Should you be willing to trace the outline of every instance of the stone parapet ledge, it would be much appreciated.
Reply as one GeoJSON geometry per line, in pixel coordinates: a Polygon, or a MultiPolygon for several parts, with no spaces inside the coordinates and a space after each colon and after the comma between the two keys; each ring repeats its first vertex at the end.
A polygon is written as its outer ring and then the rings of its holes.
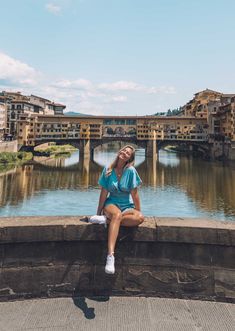
{"type": "Polygon", "coordinates": [[[235,302],[235,222],[225,222],[201,219],[147,217],[141,226],[133,228],[121,227],[118,239],[115,255],[115,262],[116,270],[115,275],[105,275],[104,268],[107,251],[107,230],[104,226],[89,224],[81,221],[82,217],[75,217],[57,216],[55,217],[24,217],[0,218],[0,300],[8,300],[37,297],[79,296],[101,296],[105,295],[144,296],[172,297],[235,302]]]}
{"type": "MultiPolygon", "coordinates": [[[[120,233],[120,240],[124,235],[127,240],[128,236],[132,241],[164,242],[208,244],[235,246],[235,222],[228,222],[204,219],[165,217],[146,217],[144,223],[138,227],[132,228],[126,228],[122,227],[120,233]]],[[[84,217],[82,216],[54,216],[46,217],[40,216],[38,217],[0,217],[0,243],[28,242],[47,241],[78,241],[82,240],[87,241],[99,240],[102,241],[107,239],[107,232],[104,226],[91,224],[81,221],[84,217]]]]}

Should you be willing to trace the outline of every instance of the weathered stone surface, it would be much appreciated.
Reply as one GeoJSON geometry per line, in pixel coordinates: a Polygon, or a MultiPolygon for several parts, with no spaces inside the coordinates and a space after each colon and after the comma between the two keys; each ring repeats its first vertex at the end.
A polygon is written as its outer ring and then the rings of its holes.
{"type": "Polygon", "coordinates": [[[82,242],[76,241],[70,242],[39,242],[27,243],[5,244],[4,247],[4,252],[3,267],[33,266],[57,264],[59,263],[62,264],[93,264],[98,263],[104,261],[106,254],[105,249],[106,245],[103,241],[98,243],[93,241],[82,242]]]}
{"type": "Polygon", "coordinates": [[[21,297],[73,295],[73,291],[80,295],[112,295],[116,294],[129,295],[135,294],[142,295],[165,296],[227,300],[235,300],[234,274],[235,270],[235,250],[233,238],[235,231],[235,224],[227,222],[218,222],[173,218],[148,218],[140,227],[132,228],[121,228],[119,235],[115,254],[116,264],[116,275],[105,275],[104,268],[107,251],[107,230],[103,226],[88,224],[81,221],[79,217],[23,217],[19,218],[0,218],[0,300],[21,297]]]}
{"type": "MultiPolygon", "coordinates": [[[[122,228],[120,235],[125,241],[125,237],[135,241],[160,241],[194,243],[226,245],[235,246],[235,226],[234,222],[224,222],[201,219],[165,218],[160,218],[148,217],[140,227],[131,229],[122,228]]],[[[81,217],[61,217],[17,217],[13,218],[3,217],[0,218],[0,242],[21,242],[44,241],[60,241],[83,240],[107,240],[107,231],[103,226],[93,225],[80,221],[81,217]]]]}
{"type": "Polygon", "coordinates": [[[165,270],[154,267],[140,266],[125,266],[123,269],[123,279],[124,289],[128,292],[132,292],[136,294],[146,293],[149,294],[155,294],[155,295],[159,292],[170,292],[177,283],[177,278],[175,269],[167,268],[165,270]]]}
{"type": "Polygon", "coordinates": [[[212,297],[214,294],[214,289],[213,282],[214,284],[213,273],[208,270],[190,269],[162,267],[128,266],[124,267],[123,278],[124,288],[127,292],[131,292],[138,294],[161,295],[164,293],[168,295],[181,297],[185,296],[189,296],[193,293],[195,297],[212,297]]]}
{"type": "Polygon", "coordinates": [[[93,225],[80,221],[80,217],[74,218],[76,217],[48,217],[48,219],[43,217],[20,217],[18,218],[0,218],[0,242],[19,242],[48,241],[93,240],[106,240],[107,232],[103,226],[93,225]]]}
{"type": "Polygon", "coordinates": [[[116,265],[115,275],[109,275],[104,273],[104,264],[102,265],[96,265],[95,270],[94,276],[94,280],[93,295],[112,295],[124,293],[123,288],[123,273],[122,266],[120,265],[116,265]]]}
{"type": "MultiPolygon", "coordinates": [[[[174,242],[173,243],[169,242],[165,243],[166,242],[137,242],[139,243],[133,242],[135,243],[128,243],[128,247],[123,247],[123,244],[119,243],[118,249],[118,253],[120,253],[123,258],[123,263],[133,265],[131,264],[140,265],[154,265],[185,266],[198,265],[202,266],[217,265],[219,264],[219,257],[215,262],[212,257],[213,249],[214,245],[190,244],[183,243],[179,244],[174,242]]],[[[222,265],[225,265],[226,261],[230,264],[233,263],[228,258],[225,262],[221,255],[221,260],[222,265]]],[[[230,249],[230,247],[224,246],[219,246],[222,252],[230,249]]]]}
{"type": "Polygon", "coordinates": [[[160,241],[182,242],[189,243],[206,243],[211,244],[230,245],[234,245],[235,227],[234,222],[226,222],[203,219],[171,218],[166,218],[157,218],[157,240],[160,241]]]}
{"type": "Polygon", "coordinates": [[[2,299],[10,297],[14,298],[21,297],[48,296],[55,296],[73,294],[76,288],[82,291],[89,291],[92,286],[93,280],[93,265],[52,265],[54,266],[27,267],[3,269],[1,273],[0,298],[2,299]],[[3,290],[7,288],[7,292],[3,290]]]}
{"type": "Polygon", "coordinates": [[[224,269],[222,270],[215,270],[215,291],[216,295],[220,298],[226,298],[235,299],[235,270],[224,269]]]}
{"type": "Polygon", "coordinates": [[[235,247],[233,246],[227,246],[213,245],[211,248],[211,265],[224,268],[230,268],[235,269],[235,247]]]}

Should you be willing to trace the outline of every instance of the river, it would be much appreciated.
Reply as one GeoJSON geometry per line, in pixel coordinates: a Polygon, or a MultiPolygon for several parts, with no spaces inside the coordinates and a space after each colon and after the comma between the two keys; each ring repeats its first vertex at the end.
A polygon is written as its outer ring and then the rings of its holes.
{"type": "MultiPolygon", "coordinates": [[[[142,210],[145,216],[193,217],[235,221],[235,163],[225,164],[221,162],[211,162],[184,155],[160,150],[158,160],[145,160],[143,149],[136,149],[136,168],[144,183],[139,190],[141,200],[142,210]]],[[[0,173],[0,216],[79,215],[88,215],[95,214],[99,196],[99,188],[97,184],[98,179],[104,165],[108,165],[115,156],[116,151],[120,148],[120,144],[116,143],[96,148],[93,161],[87,162],[79,162],[79,151],[74,153],[66,159],[55,159],[42,163],[29,164],[0,173]]]]}

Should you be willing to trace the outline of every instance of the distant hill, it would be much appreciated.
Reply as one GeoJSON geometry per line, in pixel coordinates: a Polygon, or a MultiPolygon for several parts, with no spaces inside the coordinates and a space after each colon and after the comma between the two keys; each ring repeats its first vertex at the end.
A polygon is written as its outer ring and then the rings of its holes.
{"type": "Polygon", "coordinates": [[[68,111],[70,112],[65,112],[64,115],[67,116],[92,116],[94,115],[90,115],[76,112],[68,111]]]}

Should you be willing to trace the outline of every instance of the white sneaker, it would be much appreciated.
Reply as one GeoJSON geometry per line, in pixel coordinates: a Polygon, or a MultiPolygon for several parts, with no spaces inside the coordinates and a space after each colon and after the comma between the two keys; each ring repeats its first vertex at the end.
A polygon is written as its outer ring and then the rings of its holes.
{"type": "Polygon", "coordinates": [[[90,216],[92,217],[88,218],[88,222],[94,224],[101,224],[106,225],[107,217],[104,215],[93,215],[95,216],[90,216]]]}
{"type": "Polygon", "coordinates": [[[114,264],[115,262],[115,258],[113,254],[112,255],[108,255],[107,257],[105,269],[105,273],[110,274],[114,274],[115,272],[115,268],[114,264]]]}

